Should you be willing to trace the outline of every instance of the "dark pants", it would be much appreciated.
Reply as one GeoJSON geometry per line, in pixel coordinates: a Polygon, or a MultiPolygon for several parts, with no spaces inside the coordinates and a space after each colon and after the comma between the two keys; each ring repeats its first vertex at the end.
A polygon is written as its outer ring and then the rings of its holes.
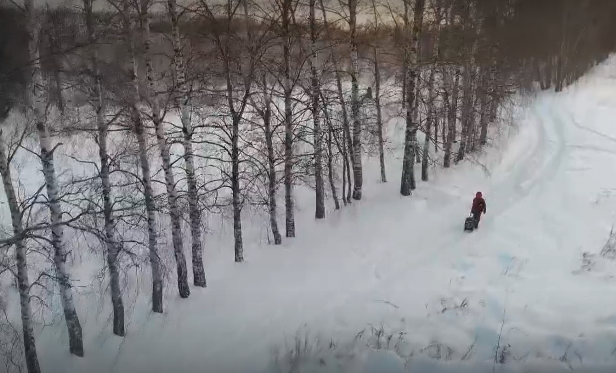
{"type": "Polygon", "coordinates": [[[477,212],[473,211],[472,214],[475,221],[475,228],[479,228],[478,227],[482,213],[481,211],[477,212]]]}

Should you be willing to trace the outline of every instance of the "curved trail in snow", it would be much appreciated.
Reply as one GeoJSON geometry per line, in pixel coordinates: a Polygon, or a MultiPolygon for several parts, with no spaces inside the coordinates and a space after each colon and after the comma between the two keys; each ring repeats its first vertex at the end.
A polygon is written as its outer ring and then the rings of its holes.
{"type": "MultiPolygon", "coordinates": [[[[429,277],[429,268],[442,263],[456,263],[470,255],[468,248],[479,242],[487,234],[493,234],[494,223],[503,214],[520,203],[523,199],[552,178],[565,157],[565,141],[561,126],[562,122],[558,115],[546,101],[550,97],[541,97],[532,107],[532,122],[525,124],[526,140],[533,139],[510,155],[516,159],[510,166],[493,170],[502,177],[491,181],[485,193],[488,198],[488,213],[482,220],[482,225],[477,232],[465,233],[462,229],[463,220],[468,209],[468,199],[474,195],[474,190],[465,190],[462,198],[452,198],[451,202],[438,206],[435,210],[419,212],[425,216],[408,227],[409,234],[400,234],[400,222],[392,222],[391,227],[385,231],[379,231],[378,235],[384,238],[379,244],[380,248],[373,247],[349,262],[346,267],[340,269],[340,278],[365,279],[361,283],[340,289],[332,290],[329,303],[320,305],[312,305],[312,311],[304,321],[309,327],[338,324],[347,325],[349,333],[357,332],[358,324],[349,319],[355,313],[360,313],[367,307],[379,302],[387,307],[398,308],[397,302],[387,298],[421,285],[423,274],[429,277]],[[440,232],[435,233],[435,226],[440,232]]],[[[293,309],[276,313],[276,317],[269,318],[268,324],[275,324],[293,309]]],[[[319,269],[315,267],[315,272],[306,282],[319,281],[319,269]]],[[[232,342],[220,346],[215,350],[222,351],[233,346],[232,342]]],[[[254,345],[252,349],[256,354],[260,347],[254,345]]],[[[410,198],[418,198],[419,192],[410,198]]]]}
{"type": "MultiPolygon", "coordinates": [[[[436,261],[445,256],[461,253],[460,246],[467,245],[472,241],[480,239],[482,234],[490,231],[493,221],[510,208],[516,205],[536,188],[549,181],[553,176],[562,162],[565,155],[565,140],[562,127],[563,122],[550,107],[539,110],[537,103],[533,109],[536,120],[532,124],[528,124],[529,128],[533,133],[534,143],[527,145],[520,154],[522,158],[513,165],[512,169],[506,170],[507,175],[501,180],[490,186],[484,194],[489,196],[489,210],[482,220],[482,224],[479,230],[470,234],[462,231],[462,223],[465,216],[458,214],[459,207],[457,203],[444,209],[433,212],[429,218],[424,220],[415,230],[421,233],[411,244],[417,247],[429,247],[429,249],[416,252],[409,256],[408,261],[398,262],[395,269],[389,269],[387,277],[390,282],[396,280],[402,273],[436,261]],[[453,228],[457,231],[445,233],[435,238],[432,234],[434,226],[443,226],[443,230],[453,228]]],[[[387,286],[388,282],[382,280],[375,286],[387,286]]],[[[467,194],[472,197],[473,193],[467,194]]]]}
{"type": "MultiPolygon", "coordinates": [[[[524,136],[526,140],[532,140],[510,154],[515,160],[510,166],[498,167],[494,173],[502,176],[496,180],[492,180],[484,193],[488,198],[488,213],[482,220],[482,225],[478,231],[469,234],[462,230],[463,220],[468,209],[468,199],[474,195],[474,190],[467,190],[461,198],[454,198],[450,203],[442,205],[431,211],[424,212],[424,217],[407,228],[413,233],[400,235],[400,222],[393,222],[390,230],[377,232],[384,237],[383,248],[371,250],[359,257],[359,263],[352,261],[339,277],[354,278],[369,278],[360,286],[345,288],[343,292],[333,292],[331,301],[323,305],[314,305],[313,311],[305,322],[309,326],[319,326],[339,323],[346,324],[350,333],[359,326],[347,317],[355,312],[360,313],[370,304],[381,302],[387,307],[398,308],[395,301],[390,301],[387,294],[398,294],[406,288],[410,290],[421,285],[421,275],[413,276],[414,272],[429,275],[425,270],[441,263],[455,263],[465,259],[470,253],[468,249],[482,240],[486,234],[494,234],[494,223],[505,213],[547,182],[554,176],[564,159],[566,147],[562,120],[549,101],[552,97],[540,97],[531,109],[533,119],[522,129],[529,132],[524,136]],[[405,284],[408,278],[415,281],[405,284]],[[435,235],[435,227],[441,231],[435,235]]],[[[276,319],[270,319],[270,323],[276,323],[276,319]]],[[[318,272],[312,281],[317,281],[318,272]]],[[[277,318],[284,317],[283,311],[277,318]]],[[[411,198],[418,198],[418,192],[411,198]]],[[[255,353],[259,347],[254,347],[255,353]]]]}

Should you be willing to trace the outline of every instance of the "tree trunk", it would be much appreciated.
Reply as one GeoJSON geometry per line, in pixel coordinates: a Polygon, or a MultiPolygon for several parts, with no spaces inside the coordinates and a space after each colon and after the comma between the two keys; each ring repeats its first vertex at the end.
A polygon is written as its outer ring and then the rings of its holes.
{"type": "MultiPolygon", "coordinates": [[[[490,52],[491,60],[488,72],[487,82],[484,86],[483,99],[481,117],[481,127],[480,144],[484,146],[487,142],[487,126],[496,120],[496,111],[492,112],[492,107],[497,108],[497,76],[498,64],[497,55],[499,47],[498,42],[494,41],[490,47],[490,52]]],[[[547,66],[551,65],[548,58],[546,66],[546,71],[543,78],[545,89],[549,89],[551,78],[551,72],[547,71],[547,66]]]]}
{"type": "Polygon", "coordinates": [[[314,127],[314,156],[315,178],[315,219],[322,219],[325,217],[324,186],[322,159],[322,137],[320,120],[319,115],[319,94],[320,90],[317,66],[318,61],[317,56],[317,38],[315,14],[315,6],[316,0],[309,0],[310,14],[311,54],[310,64],[311,72],[311,97],[312,95],[311,109],[314,127]]]}
{"type": "Polygon", "coordinates": [[[270,225],[274,239],[274,244],[279,246],[282,242],[281,235],[279,231],[277,219],[277,203],[276,199],[277,185],[277,178],[275,166],[275,157],[273,141],[273,131],[271,127],[271,116],[272,112],[271,105],[271,101],[267,86],[267,81],[265,75],[263,77],[263,83],[265,103],[265,108],[263,112],[264,133],[266,144],[268,160],[268,199],[269,209],[270,225]]]}
{"type": "MultiPolygon", "coordinates": [[[[334,131],[333,126],[331,119],[329,115],[329,111],[327,103],[323,97],[323,111],[324,115],[328,128],[327,144],[328,166],[328,179],[330,186],[333,201],[335,210],[340,210],[340,205],[334,180],[334,170],[333,163],[334,159],[333,148],[334,131]]],[[[343,153],[343,164],[346,159],[343,153]]],[[[344,183],[344,174],[343,176],[343,185],[344,183]]],[[[343,200],[344,198],[344,192],[343,194],[343,200]]]]}
{"type": "Polygon", "coordinates": [[[199,199],[195,172],[194,157],[192,145],[193,130],[190,115],[190,98],[187,89],[184,69],[176,0],[168,0],[168,9],[171,20],[172,30],[172,36],[174,52],[174,66],[176,81],[179,93],[177,100],[177,105],[180,111],[182,127],[183,139],[182,143],[184,151],[183,157],[184,159],[188,190],[188,198],[192,251],[192,259],[193,281],[194,285],[200,287],[207,287],[205,272],[203,264],[203,252],[201,238],[201,214],[199,210],[199,199]]]}
{"type": "Polygon", "coordinates": [[[488,94],[485,90],[491,85],[489,80],[485,79],[481,79],[482,84],[479,88],[480,114],[480,127],[479,144],[482,146],[486,145],[487,141],[487,133],[488,123],[489,109],[488,94]]]}
{"type": "Polygon", "coordinates": [[[452,84],[451,95],[447,120],[448,124],[448,131],[447,140],[445,148],[444,167],[447,168],[451,166],[452,147],[456,140],[456,131],[458,115],[459,87],[459,82],[461,75],[461,69],[459,65],[456,65],[454,69],[454,76],[452,84]]]}
{"type": "MultiPolygon", "coordinates": [[[[476,33],[473,35],[472,46],[464,48],[465,55],[464,58],[464,65],[463,92],[464,90],[462,113],[462,128],[460,144],[458,152],[455,161],[457,163],[463,160],[465,156],[467,146],[471,143],[472,137],[472,133],[474,122],[473,117],[474,107],[474,95],[473,88],[475,77],[475,56],[478,46],[479,36],[481,32],[481,19],[477,19],[476,33]]],[[[469,24],[473,21],[471,14],[470,4],[465,6],[463,18],[464,25],[463,28],[465,29],[469,28],[469,24]]],[[[466,39],[464,42],[468,42],[466,39]]]]}
{"type": "Polygon", "coordinates": [[[435,153],[437,150],[438,126],[438,122],[436,106],[436,96],[434,87],[435,83],[435,77],[438,66],[438,62],[440,53],[440,40],[441,6],[440,0],[436,5],[435,14],[435,26],[432,55],[432,62],[429,74],[428,83],[428,94],[429,98],[426,122],[426,137],[424,143],[424,147],[422,155],[422,181],[428,181],[429,159],[429,144],[431,140],[431,128],[434,127],[434,135],[435,153]]]}
{"type": "Polygon", "coordinates": [[[40,151],[40,157],[46,186],[50,219],[52,226],[52,237],[51,242],[54,249],[54,262],[56,270],[56,275],[60,288],[60,293],[69,336],[70,353],[83,358],[84,354],[81,325],[75,307],[73,298],[72,287],[66,264],[68,253],[64,244],[63,239],[62,212],[53,155],[54,149],[51,143],[51,138],[45,120],[45,105],[38,96],[34,105],[36,113],[36,126],[39,137],[40,151]]]}
{"type": "Polygon", "coordinates": [[[163,313],[163,279],[162,268],[157,247],[156,212],[150,167],[147,152],[148,147],[142,120],[136,107],[132,109],[135,132],[138,144],[138,152],[140,161],[142,176],[142,180],[144,187],[144,195],[147,214],[148,232],[148,240],[149,256],[151,265],[153,285],[152,302],[152,311],[158,313],[163,313]]]}
{"type": "Polygon", "coordinates": [[[55,94],[58,108],[63,115],[66,107],[65,106],[63,96],[63,89],[61,72],[61,68],[58,62],[58,36],[56,30],[57,29],[53,26],[48,32],[48,41],[50,49],[50,61],[53,69],[53,73],[55,86],[55,94]]]}
{"type": "Polygon", "coordinates": [[[334,180],[333,158],[332,149],[332,135],[333,131],[330,126],[328,130],[328,177],[333,200],[334,202],[334,206],[335,210],[340,210],[340,205],[334,180]]]}
{"type": "MultiPolygon", "coordinates": [[[[471,110],[469,116],[469,121],[470,137],[469,135],[470,143],[470,147],[469,148],[470,152],[475,152],[477,148],[478,144],[478,129],[476,123],[476,108],[480,106],[480,98],[477,96],[480,94],[479,89],[477,82],[473,85],[476,86],[473,88],[474,94],[473,102],[471,106],[471,110]]],[[[476,82],[477,78],[477,77],[473,78],[476,82]]]]}
{"type": "Polygon", "coordinates": [[[441,140],[444,146],[447,141],[447,129],[448,131],[446,124],[447,102],[444,97],[443,100],[445,104],[442,109],[442,110],[438,112],[437,119],[440,123],[441,136],[441,140]]]}
{"type": "MultiPolygon", "coordinates": [[[[376,121],[378,140],[379,159],[381,182],[386,183],[387,182],[385,165],[384,148],[383,127],[381,101],[380,71],[378,58],[379,54],[378,48],[375,46],[373,47],[374,65],[375,91],[376,121]]],[[[378,35],[378,20],[375,0],[372,0],[372,5],[374,13],[375,30],[378,35]]]]}
{"type": "Polygon", "coordinates": [[[439,123],[438,112],[436,108],[434,106],[434,110],[431,115],[432,115],[433,124],[434,132],[433,136],[434,154],[438,153],[439,149],[438,145],[439,141],[439,123]]]}
{"type": "Polygon", "coordinates": [[[164,286],[161,262],[158,254],[157,241],[156,212],[150,167],[147,151],[148,147],[142,120],[139,112],[138,105],[140,97],[137,60],[134,45],[136,38],[130,10],[131,5],[129,0],[123,0],[123,12],[125,33],[128,35],[128,44],[129,54],[132,60],[131,73],[131,77],[133,89],[130,106],[131,114],[131,118],[138,145],[138,154],[142,177],[142,182],[144,189],[144,196],[146,211],[146,216],[148,231],[148,245],[149,255],[152,277],[152,311],[156,313],[163,313],[163,286],[164,286]]]}
{"type": "Polygon", "coordinates": [[[429,150],[430,140],[432,135],[431,130],[433,119],[431,118],[426,120],[425,129],[424,135],[425,133],[424,143],[422,151],[422,173],[421,175],[422,181],[428,181],[429,177],[428,175],[429,163],[429,150]]]}
{"type": "Polygon", "coordinates": [[[181,215],[178,204],[178,197],[171,162],[169,148],[164,131],[162,120],[156,113],[160,113],[158,105],[154,104],[152,108],[154,114],[153,119],[156,132],[157,142],[162,161],[169,206],[169,213],[171,221],[171,228],[172,240],[177,268],[177,276],[179,294],[181,298],[187,298],[190,294],[190,290],[187,277],[187,266],[185,257],[183,251],[183,243],[181,225],[181,215]]]}
{"type": "MultiPolygon", "coordinates": [[[[492,60],[491,62],[489,80],[490,78],[489,102],[488,104],[489,108],[488,123],[492,123],[496,121],[499,103],[499,87],[498,68],[498,64],[497,55],[500,48],[500,45],[497,40],[492,46],[492,60]]],[[[552,78],[550,72],[550,76],[547,78],[550,83],[552,78]]]]}
{"type": "Polygon", "coordinates": [[[282,25],[284,36],[283,54],[284,62],[284,94],[285,148],[284,174],[285,196],[285,215],[286,237],[291,238],[295,237],[294,203],[293,198],[293,134],[292,101],[291,61],[290,19],[291,5],[291,0],[283,0],[283,6],[282,25]]]}
{"type": "Polygon", "coordinates": [[[345,132],[343,131],[341,145],[343,158],[342,173],[342,196],[343,202],[345,206],[352,203],[351,200],[351,185],[352,185],[350,173],[350,161],[347,155],[347,149],[348,149],[346,140],[347,138],[345,132]]]}
{"type": "MultiPolygon", "coordinates": [[[[231,70],[228,55],[223,56],[223,62],[226,81],[228,106],[231,112],[232,125],[231,130],[231,163],[232,167],[231,176],[231,180],[233,219],[234,245],[235,262],[240,263],[244,261],[243,252],[243,243],[241,219],[242,202],[241,198],[240,175],[239,165],[240,163],[239,137],[239,128],[242,117],[242,113],[238,113],[235,109],[233,98],[233,84],[231,78],[231,70]]],[[[228,52],[229,45],[225,48],[228,52]]],[[[230,13],[230,2],[228,9],[230,13]]]]}
{"type": "MultiPolygon", "coordinates": [[[[418,71],[418,51],[419,38],[422,30],[423,16],[425,4],[425,0],[416,0],[414,7],[414,17],[408,56],[405,60],[408,61],[409,67],[406,98],[406,125],[404,151],[400,192],[402,196],[407,196],[411,195],[412,186],[414,185],[414,149],[415,143],[413,134],[416,132],[416,126],[413,122],[415,94],[418,71]]],[[[408,17],[405,17],[405,29],[409,27],[408,17]]]]}
{"type": "Polygon", "coordinates": [[[540,85],[540,89],[542,90],[546,90],[547,88],[546,64],[540,59],[534,59],[533,62],[534,67],[535,65],[536,74],[536,78],[540,85]]]}
{"type": "Polygon", "coordinates": [[[162,120],[160,106],[152,63],[151,48],[150,19],[148,11],[149,0],[141,0],[141,9],[143,40],[143,47],[146,63],[146,71],[148,83],[149,99],[151,103],[152,119],[155,129],[158,147],[162,161],[169,206],[169,214],[171,222],[171,232],[177,271],[177,279],[179,294],[181,298],[187,298],[190,294],[190,289],[188,284],[187,265],[183,250],[183,242],[181,226],[181,215],[177,201],[178,199],[174,176],[171,164],[169,145],[167,141],[164,129],[164,124],[162,120]]]}
{"type": "MultiPolygon", "coordinates": [[[[546,59],[545,68],[545,88],[546,90],[552,88],[552,83],[554,79],[553,70],[552,60],[552,56],[548,56],[546,59]]],[[[491,57],[495,60],[496,60],[496,56],[491,57]]]]}
{"type": "MultiPolygon", "coordinates": [[[[429,147],[432,136],[432,127],[434,120],[434,114],[433,116],[434,108],[433,106],[434,102],[433,96],[434,92],[433,86],[434,84],[434,68],[431,68],[429,73],[428,84],[428,96],[427,115],[425,123],[424,138],[424,142],[422,152],[422,158],[421,162],[422,166],[421,171],[421,177],[422,181],[428,181],[429,177],[429,147]]],[[[436,133],[436,128],[433,132],[436,133]]]]}
{"type": "Polygon", "coordinates": [[[239,263],[244,261],[243,252],[243,244],[241,218],[241,212],[242,206],[240,184],[239,159],[239,130],[240,118],[233,116],[232,139],[232,149],[231,153],[232,169],[231,179],[233,212],[234,234],[234,242],[235,262],[239,263]]]}
{"type": "Polygon", "coordinates": [[[340,74],[340,70],[335,52],[335,46],[333,42],[333,36],[331,33],[327,19],[327,14],[324,5],[323,0],[319,0],[327,38],[330,42],[330,52],[332,56],[332,61],[334,70],[339,103],[341,108],[343,124],[343,182],[342,194],[344,204],[351,203],[351,188],[352,188],[350,172],[350,165],[355,157],[352,143],[350,125],[347,109],[342,86],[342,80],[340,74]]]}
{"type": "MultiPolygon", "coordinates": [[[[415,88],[415,98],[413,110],[413,115],[412,120],[413,124],[412,137],[413,145],[414,163],[420,163],[421,161],[420,153],[418,143],[417,136],[417,132],[419,128],[419,123],[421,123],[421,119],[419,110],[420,104],[421,93],[422,85],[422,73],[421,69],[418,69],[415,88]]],[[[416,184],[414,176],[412,182],[411,189],[414,190],[416,189],[416,184]]],[[[418,47],[418,55],[421,53],[418,47]]]]}
{"type": "Polygon", "coordinates": [[[471,74],[468,64],[464,69],[463,87],[462,112],[461,135],[458,152],[455,159],[455,164],[463,160],[465,155],[467,143],[469,142],[469,138],[471,131],[471,122],[470,117],[471,115],[473,98],[471,74]]]}
{"type": "Polygon", "coordinates": [[[382,113],[381,103],[380,96],[381,98],[380,83],[380,74],[378,62],[378,52],[377,48],[374,49],[375,67],[375,98],[376,114],[378,137],[379,160],[381,181],[383,183],[387,182],[385,161],[384,148],[384,139],[382,113]]]}
{"type": "Polygon", "coordinates": [[[54,150],[46,121],[46,104],[43,93],[44,86],[40,62],[39,43],[40,29],[42,22],[37,13],[32,0],[25,0],[28,24],[30,61],[32,61],[32,107],[34,111],[36,127],[39,139],[40,151],[40,157],[47,193],[47,204],[49,209],[52,235],[51,242],[54,252],[54,261],[56,276],[60,289],[60,295],[68,331],[70,353],[80,357],[84,356],[82,329],[74,304],[72,288],[66,264],[68,253],[64,244],[63,239],[62,211],[54,160],[54,150]]]}
{"type": "Polygon", "coordinates": [[[359,90],[358,73],[359,67],[358,50],[356,38],[356,22],[357,4],[358,0],[349,0],[349,19],[350,35],[351,65],[350,72],[352,88],[351,99],[351,112],[353,123],[352,143],[353,153],[353,157],[352,161],[353,167],[353,179],[354,185],[352,198],[356,200],[361,200],[362,196],[363,176],[361,153],[361,124],[359,115],[360,105],[359,90]]]}
{"type": "Polygon", "coordinates": [[[32,321],[32,311],[29,291],[31,286],[28,274],[27,252],[23,236],[24,232],[22,221],[22,215],[14,188],[6,150],[4,145],[5,141],[2,135],[2,128],[0,128],[0,173],[11,216],[13,233],[16,238],[15,245],[15,256],[17,271],[17,281],[19,292],[22,327],[22,333],[26,365],[28,373],[40,373],[41,371],[38,358],[32,321]]]}
{"type": "Polygon", "coordinates": [[[97,122],[100,169],[99,176],[101,180],[102,188],[104,222],[105,246],[107,253],[107,264],[109,268],[110,280],[110,286],[113,314],[113,333],[118,336],[125,336],[124,308],[120,283],[120,272],[118,266],[119,245],[114,234],[115,226],[113,210],[113,200],[110,179],[110,166],[108,150],[108,126],[104,119],[105,105],[103,95],[96,43],[94,19],[92,4],[92,0],[84,0],[84,5],[90,52],[90,56],[94,78],[95,109],[97,122]]]}
{"type": "MultiPolygon", "coordinates": [[[[406,58],[405,56],[405,60],[402,64],[401,74],[402,76],[402,104],[405,105],[406,101],[408,74],[408,67],[406,62],[406,58]]],[[[405,3],[406,5],[406,0],[405,3]]]]}

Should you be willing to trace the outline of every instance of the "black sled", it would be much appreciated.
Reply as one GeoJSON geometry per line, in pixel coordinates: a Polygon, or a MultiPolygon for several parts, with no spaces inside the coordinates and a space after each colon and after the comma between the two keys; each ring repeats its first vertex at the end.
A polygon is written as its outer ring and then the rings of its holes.
{"type": "Polygon", "coordinates": [[[476,230],[476,223],[475,218],[471,215],[465,219],[464,226],[464,231],[472,232],[475,228],[476,230]]]}

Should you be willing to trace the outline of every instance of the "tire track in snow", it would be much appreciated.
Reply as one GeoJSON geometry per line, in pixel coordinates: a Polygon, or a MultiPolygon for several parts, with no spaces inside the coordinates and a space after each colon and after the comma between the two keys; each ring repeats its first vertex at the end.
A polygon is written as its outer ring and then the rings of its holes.
{"type": "Polygon", "coordinates": [[[532,112],[536,118],[533,124],[538,138],[528,156],[514,166],[514,172],[490,189],[493,197],[498,196],[496,200],[495,213],[489,215],[486,220],[492,223],[496,218],[515,206],[539,187],[541,187],[555,176],[566,155],[566,146],[564,128],[564,121],[560,117],[554,104],[555,98],[549,97],[543,97],[533,107],[532,112]],[[555,149],[550,151],[551,144],[555,149]]]}
{"type": "Polygon", "coordinates": [[[608,135],[601,132],[588,127],[580,124],[578,121],[573,118],[572,117],[571,123],[576,127],[584,131],[591,133],[600,137],[604,139],[608,140],[612,142],[616,142],[616,138],[608,135]]]}

